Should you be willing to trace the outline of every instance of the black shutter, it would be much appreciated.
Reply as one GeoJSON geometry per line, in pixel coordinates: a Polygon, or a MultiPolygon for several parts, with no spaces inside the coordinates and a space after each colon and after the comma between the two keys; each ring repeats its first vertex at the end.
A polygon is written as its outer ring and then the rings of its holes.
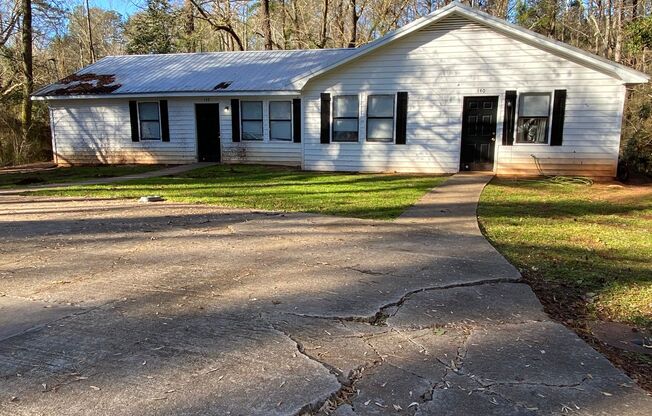
{"type": "Polygon", "coordinates": [[[240,128],[240,108],[239,99],[231,99],[231,113],[232,135],[232,142],[240,142],[241,137],[240,128]]]}
{"type": "Polygon", "coordinates": [[[139,127],[138,114],[137,101],[129,101],[131,132],[132,142],[139,142],[139,127]]]}
{"type": "Polygon", "coordinates": [[[160,108],[161,124],[162,142],[169,142],[170,140],[169,128],[168,109],[168,104],[167,100],[160,100],[159,104],[160,108]]]}
{"type": "Polygon", "coordinates": [[[301,99],[293,99],[293,141],[296,143],[300,143],[301,141],[302,113],[301,110],[301,99]]]}
{"type": "Polygon", "coordinates": [[[407,115],[408,103],[408,92],[397,92],[397,104],[396,127],[396,144],[406,144],[407,115]]]}
{"type": "Polygon", "coordinates": [[[505,91],[505,105],[504,109],[503,132],[502,144],[509,146],[513,145],[514,137],[516,103],[517,97],[517,92],[512,90],[505,91]]]}
{"type": "Polygon", "coordinates": [[[554,95],[552,118],[551,135],[550,146],[561,146],[563,138],[563,129],[565,114],[566,90],[555,90],[554,95]]]}
{"type": "Polygon", "coordinates": [[[321,93],[321,121],[320,142],[323,144],[328,144],[330,141],[330,119],[331,97],[329,93],[321,93]]]}

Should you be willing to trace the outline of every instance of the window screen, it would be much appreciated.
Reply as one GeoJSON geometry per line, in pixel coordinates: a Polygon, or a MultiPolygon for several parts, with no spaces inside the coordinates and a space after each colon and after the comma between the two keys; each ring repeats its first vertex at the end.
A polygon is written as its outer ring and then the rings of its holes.
{"type": "Polygon", "coordinates": [[[370,95],[367,101],[367,141],[374,142],[393,142],[394,138],[394,95],[370,95]]]}
{"type": "Polygon", "coordinates": [[[292,101],[271,101],[269,104],[269,108],[270,140],[276,140],[288,141],[292,140],[292,101]]]}
{"type": "Polygon", "coordinates": [[[263,110],[262,101],[241,101],[241,119],[242,127],[241,132],[243,140],[263,140],[263,110]]]}
{"type": "Polygon", "coordinates": [[[358,96],[352,95],[347,95],[343,96],[335,96],[333,102],[333,127],[332,142],[354,142],[358,141],[359,111],[359,103],[358,96]]]}
{"type": "Polygon", "coordinates": [[[141,140],[160,140],[161,136],[159,110],[159,102],[140,102],[138,105],[138,112],[140,127],[140,136],[141,140]]]}

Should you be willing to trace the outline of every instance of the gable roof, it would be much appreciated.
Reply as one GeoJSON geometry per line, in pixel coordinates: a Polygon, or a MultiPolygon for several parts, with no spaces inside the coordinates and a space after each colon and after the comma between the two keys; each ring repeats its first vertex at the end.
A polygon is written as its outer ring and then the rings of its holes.
{"type": "Polygon", "coordinates": [[[472,21],[479,23],[524,42],[548,51],[552,53],[601,71],[628,84],[647,83],[650,77],[646,74],[583,50],[549,38],[481,11],[453,1],[449,4],[386,35],[356,49],[356,53],[342,59],[327,66],[319,68],[307,75],[301,75],[292,80],[293,84],[303,87],[308,80],[361,57],[389,43],[393,42],[425,27],[441,20],[453,14],[464,17],[472,21]]]}
{"type": "Polygon", "coordinates": [[[448,5],[356,49],[328,49],[260,51],[110,56],[99,61],[58,82],[42,88],[32,95],[36,99],[87,98],[125,96],[161,96],[233,95],[289,93],[299,93],[309,80],[363,56],[379,48],[454,14],[484,25],[524,42],[607,74],[627,84],[647,83],[648,75],[566,44],[556,41],[473,8],[453,2],[448,5]]]}
{"type": "Polygon", "coordinates": [[[177,54],[112,56],[106,57],[68,77],[58,82],[42,88],[33,94],[36,97],[73,97],[105,95],[130,95],[157,94],[176,95],[205,93],[216,94],[229,94],[253,92],[287,92],[295,90],[290,82],[295,77],[312,72],[354,54],[356,49],[315,49],[311,50],[287,50],[177,54]]]}

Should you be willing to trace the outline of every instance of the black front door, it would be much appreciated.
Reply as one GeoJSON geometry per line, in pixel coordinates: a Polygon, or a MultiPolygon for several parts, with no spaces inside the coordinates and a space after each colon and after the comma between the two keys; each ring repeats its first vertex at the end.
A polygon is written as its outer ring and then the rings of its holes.
{"type": "Polygon", "coordinates": [[[461,157],[460,170],[482,170],[489,171],[493,170],[494,160],[494,154],[496,135],[496,123],[498,100],[498,96],[491,96],[489,97],[464,97],[463,120],[461,146],[461,157]]]}
{"type": "Polygon", "coordinates": [[[220,162],[220,137],[219,114],[219,104],[195,104],[198,156],[199,162],[220,162]]]}

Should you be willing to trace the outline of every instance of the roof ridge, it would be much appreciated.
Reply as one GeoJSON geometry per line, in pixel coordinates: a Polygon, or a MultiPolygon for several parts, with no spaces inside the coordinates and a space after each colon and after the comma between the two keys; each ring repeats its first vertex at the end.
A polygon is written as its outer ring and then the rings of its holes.
{"type": "Polygon", "coordinates": [[[286,49],[264,50],[229,51],[217,51],[195,52],[181,52],[158,54],[132,54],[110,55],[105,56],[100,59],[112,58],[135,57],[156,57],[179,56],[213,55],[242,54],[258,54],[291,53],[315,52],[346,51],[354,51],[358,48],[316,48],[312,49],[286,49]]]}

